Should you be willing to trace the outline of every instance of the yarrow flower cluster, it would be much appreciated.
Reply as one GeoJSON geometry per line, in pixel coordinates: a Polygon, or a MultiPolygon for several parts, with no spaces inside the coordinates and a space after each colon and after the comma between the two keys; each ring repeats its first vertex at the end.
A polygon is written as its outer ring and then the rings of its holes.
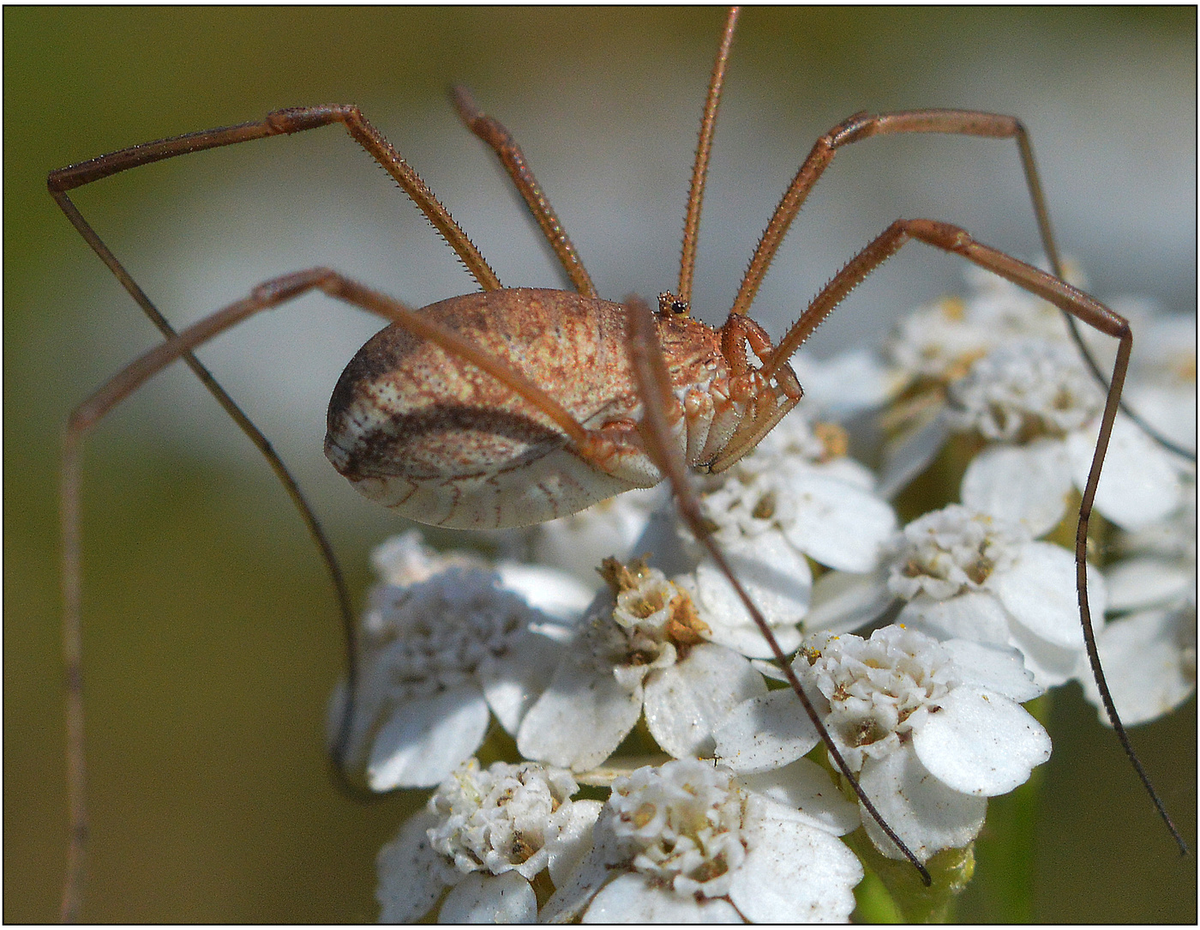
{"type": "MultiPolygon", "coordinates": [[[[350,748],[374,788],[438,786],[427,804],[377,856],[383,920],[650,922],[847,920],[867,861],[905,916],[928,915],[971,877],[973,847],[993,798],[1017,789],[1050,754],[1050,736],[1023,704],[1073,679],[1097,702],[1080,626],[1072,512],[1086,476],[1104,398],[1054,309],[992,276],[975,272],[972,296],[925,307],[900,326],[882,361],[859,352],[814,368],[813,389],[822,417],[854,416],[843,423],[814,421],[801,405],[728,471],[698,483],[703,520],[780,644],[836,754],[823,740],[734,588],[680,521],[663,489],[624,495],[571,518],[486,540],[503,558],[433,553],[412,533],[381,547],[376,561],[381,580],[366,609],[350,748]],[[854,790],[837,756],[894,833],[936,876],[934,888],[909,897],[880,863],[905,858],[854,790]],[[849,456],[873,435],[887,438],[876,469],[849,456]],[[857,387],[842,397],[830,373],[851,371],[857,387]],[[959,863],[952,879],[937,871],[944,862],[959,863]]],[[[1116,702],[1130,724],[1167,713],[1195,693],[1195,480],[1187,462],[1157,444],[1119,417],[1097,502],[1086,599],[1116,702]]],[[[1144,400],[1154,425],[1180,444],[1190,437],[1173,406],[1195,404],[1195,354],[1180,353],[1178,335],[1149,340],[1161,360],[1135,356],[1126,395],[1144,400]]]]}
{"type": "Polygon", "coordinates": [[[469,759],[436,789],[423,812],[410,820],[393,841],[384,847],[377,860],[382,921],[411,922],[428,912],[439,901],[442,922],[532,922],[537,916],[536,897],[531,885],[543,871],[556,883],[563,882],[586,851],[587,835],[600,809],[599,801],[571,800],[579,786],[567,771],[528,762],[516,766],[498,762],[483,772],[475,759],[469,759]]]}
{"type": "MultiPolygon", "coordinates": [[[[1010,522],[955,504],[919,517],[890,541],[878,571],[870,574],[829,573],[820,580],[808,622],[819,628],[838,631],[858,628],[896,604],[902,605],[895,622],[940,638],[968,639],[989,644],[1011,646],[1021,651],[1026,666],[1042,687],[1059,686],[1076,674],[1088,678],[1075,584],[1074,554],[1061,546],[1034,540],[1024,524],[1010,522]]],[[[1100,630],[1107,600],[1104,582],[1099,573],[1090,573],[1088,596],[1095,629],[1100,630]]]]}
{"type": "MultiPolygon", "coordinates": [[[[502,575],[465,556],[440,557],[423,548],[417,534],[409,534],[388,545],[376,558],[382,576],[401,582],[374,587],[363,621],[355,711],[347,754],[352,761],[366,756],[367,779],[374,790],[436,785],[457,765],[469,757],[482,744],[492,714],[508,730],[514,733],[533,693],[543,690],[561,646],[554,629],[565,629],[553,613],[577,610],[588,598],[571,579],[544,568],[533,585],[542,592],[534,596],[518,593],[531,579],[526,575],[511,576],[506,587],[502,575]]],[[[335,707],[339,712],[346,695],[339,693],[335,707]]]]}
{"type": "Polygon", "coordinates": [[[680,760],[643,768],[616,780],[594,830],[592,850],[572,880],[550,899],[544,917],[557,921],[582,917],[585,922],[799,922],[847,920],[854,905],[852,890],[863,876],[861,864],[836,837],[841,832],[820,819],[739,784],[729,769],[696,760],[680,760]]]}
{"type": "MultiPolygon", "coordinates": [[[[986,810],[986,797],[1006,793],[1027,780],[1033,768],[1050,757],[1049,734],[1019,705],[1043,692],[1024,669],[1018,652],[951,639],[941,643],[924,634],[893,625],[875,631],[869,639],[823,632],[809,638],[793,665],[844,760],[878,810],[918,858],[925,860],[944,849],[965,847],[979,832],[986,810]]],[[[738,771],[755,772],[785,765],[810,752],[820,741],[816,729],[799,710],[797,695],[786,689],[743,703],[717,732],[717,756],[738,771]]],[[[902,853],[864,810],[862,822],[873,843],[888,857],[901,859],[902,853]]]]}

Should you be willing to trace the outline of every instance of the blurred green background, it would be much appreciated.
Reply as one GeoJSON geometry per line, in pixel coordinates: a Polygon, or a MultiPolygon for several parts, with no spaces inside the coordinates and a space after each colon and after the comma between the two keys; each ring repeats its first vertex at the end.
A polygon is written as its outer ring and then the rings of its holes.
{"type": "MultiPolygon", "coordinates": [[[[156,335],[44,192],[46,171],[136,142],[260,117],[273,108],[308,103],[357,102],[428,181],[508,283],[558,285],[553,267],[488,154],[456,121],[444,93],[460,80],[517,135],[605,297],[671,288],[696,124],[723,14],[711,9],[97,9],[4,9],[4,607],[4,919],[20,923],[54,918],[65,846],[55,487],[59,434],[68,410],[156,335]]],[[[103,425],[88,448],[85,503],[85,641],[93,842],[84,918],[97,921],[373,921],[373,856],[415,800],[401,796],[364,808],[335,793],[321,752],[323,705],[340,671],[341,646],[328,586],[298,521],[254,452],[184,371],[166,373],[103,425]]],[[[1196,12],[1191,9],[824,10],[747,10],[734,48],[701,240],[696,309],[712,323],[722,319],[754,242],[788,179],[819,134],[858,109],[957,105],[1017,113],[1032,130],[1062,248],[1082,264],[1098,297],[1140,293],[1178,312],[1195,313],[1196,12]]],[[[172,321],[187,323],[279,273],[327,263],[419,306],[470,288],[452,256],[370,160],[332,128],[154,165],[78,192],[75,201],[172,321]]],[[[929,216],[962,224],[985,241],[1028,258],[1039,251],[1015,153],[1009,144],[929,137],[872,141],[842,153],[792,231],[754,311],[775,336],[841,263],[896,216],[929,216]]],[[[1054,754],[1038,837],[1036,916],[1040,921],[1195,921],[1195,860],[1179,861],[1110,735],[1072,691],[1057,700],[1054,754]]],[[[263,427],[320,506],[361,598],[369,548],[401,526],[357,497],[322,458],[324,403],[341,367],[375,326],[318,298],[307,298],[222,340],[202,356],[263,427]]],[[[813,341],[817,353],[877,337],[893,315],[959,285],[960,263],[915,246],[862,288],[813,341]]],[[[1195,837],[1195,705],[1135,733],[1135,743],[1187,837],[1195,837]]],[[[959,917],[988,920],[983,887],[974,888],[959,917]]]]}

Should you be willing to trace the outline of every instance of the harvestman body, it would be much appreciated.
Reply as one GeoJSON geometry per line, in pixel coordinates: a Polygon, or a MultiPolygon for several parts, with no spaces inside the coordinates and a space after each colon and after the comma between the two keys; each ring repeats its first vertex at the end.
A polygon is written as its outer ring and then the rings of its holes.
{"type": "MultiPolygon", "coordinates": [[[[1084,571],[1088,518],[1132,346],[1127,322],[1064,281],[975,241],[963,229],[930,220],[898,220],[855,256],[816,297],[776,347],[746,314],[761,281],[799,208],[840,147],[876,135],[925,131],[1016,140],[1046,250],[1057,273],[1059,265],[1026,131],[1013,117],[967,111],[929,110],[853,116],[820,138],[795,176],[760,240],[724,326],[715,329],[689,317],[696,235],[715,118],[737,14],[733,9],[727,21],[708,91],[688,204],[678,291],[660,295],[656,312],[635,299],[623,304],[602,301],[516,144],[500,124],[480,112],[463,89],[456,90],[455,102],[466,124],[500,156],[576,291],[506,288],[435,196],[355,106],[323,106],[276,111],[263,120],[140,145],[51,173],[48,188],[68,218],[168,338],[122,371],[73,412],[65,437],[63,474],[64,632],[68,687],[69,784],[72,836],[62,915],[78,915],[87,824],[84,790],[79,591],[79,453],[83,437],[109,410],[173,360],[183,357],[270,461],[300,510],[332,574],[349,639],[353,635],[353,611],[331,549],[305,500],[264,438],[191,353],[194,348],[249,316],[315,289],[383,317],[393,324],[366,343],[339,379],[330,404],[326,453],[335,466],[366,496],[420,522],[455,527],[500,527],[540,522],[574,512],[630,488],[671,481],[684,518],[734,585],[841,768],[851,777],[762,618],[707,535],[684,465],[720,472],[753,448],[802,396],[787,360],[849,291],[911,238],[960,255],[1030,291],[1120,341],[1100,435],[1081,506],[1076,549],[1081,615],[1094,671],[1118,733],[1148,788],[1107,695],[1092,637],[1084,571]],[[412,310],[329,269],[316,268],[277,278],[177,335],[66,196],[74,188],[153,161],[264,137],[298,132],[338,122],[388,171],[460,257],[483,291],[412,310]]],[[[928,880],[927,874],[854,783],[862,803],[928,880]]]]}
{"type": "MultiPolygon", "coordinates": [[[[349,364],[332,394],[325,451],[331,462],[363,495],[422,523],[463,528],[499,528],[537,523],[570,514],[629,489],[657,485],[664,476],[642,447],[638,425],[643,405],[627,351],[627,308],[623,305],[553,290],[513,288],[456,298],[426,307],[423,312],[453,332],[469,335],[478,347],[512,368],[538,372],[540,382],[555,385],[555,398],[588,433],[584,448],[570,441],[548,416],[534,409],[495,378],[400,327],[389,327],[370,340],[349,364]]],[[[667,305],[654,319],[654,339],[663,349],[673,394],[683,399],[677,451],[688,465],[720,470],[750,448],[801,397],[800,387],[789,366],[780,369],[772,385],[756,370],[735,371],[722,353],[721,333],[667,305]]],[[[750,320],[735,318],[759,346],[770,345],[766,335],[750,320]]]]}

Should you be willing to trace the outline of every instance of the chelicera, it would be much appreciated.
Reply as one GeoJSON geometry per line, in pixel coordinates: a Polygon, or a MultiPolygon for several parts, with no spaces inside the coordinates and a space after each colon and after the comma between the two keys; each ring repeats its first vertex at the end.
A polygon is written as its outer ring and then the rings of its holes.
{"type": "MultiPolygon", "coordinates": [[[[572,513],[626,490],[670,480],[683,517],[732,581],[789,676],[787,660],[706,530],[684,469],[721,472],[750,451],[803,396],[788,359],[853,288],[911,239],[959,255],[1056,305],[1068,314],[1120,341],[1100,434],[1080,509],[1076,548],[1081,614],[1096,677],[1107,694],[1091,637],[1085,569],[1088,518],[1127,367],[1132,337],[1126,321],[1063,280],[1027,132],[1014,117],[966,110],[921,110],[853,115],[820,137],[790,183],[756,247],[724,325],[716,329],[690,316],[699,219],[716,115],[737,17],[736,8],[728,17],[707,93],[687,210],[678,283],[651,307],[639,300],[603,301],[516,143],[498,122],[481,112],[464,89],[455,90],[455,103],[465,124],[497,153],[557,257],[574,291],[506,287],[431,191],[357,107],[336,105],[275,110],[263,120],[146,143],[56,171],[48,177],[51,194],[73,224],[162,331],[167,340],[116,375],[73,413],[66,432],[63,469],[64,623],[68,674],[72,846],[62,913],[72,918],[79,908],[85,829],[79,586],[79,452],[84,436],[106,413],[169,363],[183,357],[262,450],[289,489],[330,565],[348,632],[354,627],[348,597],[330,547],[312,512],[264,438],[191,354],[193,349],[250,316],[316,290],[382,317],[390,323],[351,360],[332,394],[325,449],[330,461],[362,494],[420,522],[449,527],[497,528],[539,522],[572,513]],[[242,299],[176,335],[67,196],[78,187],[151,162],[271,136],[301,132],[339,123],[396,181],[453,249],[482,290],[414,310],[329,268],[310,268],[266,281],[242,299]],[[747,315],[764,276],[803,202],[840,149],[875,135],[941,133],[1016,141],[1053,275],[979,242],[959,227],[929,219],[897,219],[849,261],[815,297],[777,344],[747,315]]],[[[791,684],[823,732],[797,680],[791,684]]]]}

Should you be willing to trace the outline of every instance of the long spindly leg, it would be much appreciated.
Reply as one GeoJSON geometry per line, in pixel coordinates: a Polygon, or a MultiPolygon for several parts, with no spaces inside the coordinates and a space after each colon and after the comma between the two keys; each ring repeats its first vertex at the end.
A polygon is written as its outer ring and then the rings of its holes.
{"type": "Polygon", "coordinates": [[[452,90],[452,98],[461,119],[472,132],[491,147],[508,173],[576,291],[586,297],[595,298],[599,295],[574,246],[529,166],[521,149],[507,129],[498,121],[480,111],[466,86],[457,85],[452,90]]]}
{"type": "MultiPolygon", "coordinates": [[[[481,111],[467,88],[460,85],[452,88],[452,97],[461,119],[470,130],[492,148],[506,170],[575,289],[584,296],[595,297],[599,296],[575,248],[529,166],[521,149],[507,129],[497,120],[481,111]]],[[[685,218],[678,291],[676,296],[685,304],[690,303],[695,261],[696,245],[704,190],[724,76],[739,11],[734,6],[729,12],[711,77],[702,120],[685,218]]]]}
{"type": "MultiPolygon", "coordinates": [[[[287,467],[266,437],[193,353],[187,352],[181,357],[212,395],[264,457],[295,506],[319,552],[334,590],[345,645],[347,674],[351,694],[357,675],[356,646],[357,624],[347,582],[330,541],[312,507],[287,467]]],[[[70,221],[164,336],[169,339],[177,335],[175,330],[69,199],[64,192],[55,192],[54,197],[70,221]]],[[[359,793],[350,780],[345,764],[345,746],[353,707],[348,703],[332,751],[334,773],[343,789],[352,794],[359,793]]]]}
{"type": "MultiPolygon", "coordinates": [[[[789,185],[760,239],[734,301],[731,313],[744,314],[748,312],[764,276],[796,215],[839,148],[875,136],[918,133],[937,133],[987,138],[1012,139],[1016,141],[1042,244],[1055,277],[1063,278],[1063,268],[1052,230],[1049,213],[1028,130],[1016,117],[970,110],[925,109],[877,114],[861,113],[852,116],[819,138],[789,185]]],[[[1182,449],[1122,403],[1120,408],[1145,432],[1166,449],[1190,460],[1195,452],[1182,449]]],[[[1065,311],[1068,328],[1093,375],[1107,389],[1109,384],[1081,337],[1074,316],[1065,311]]]]}
{"type": "Polygon", "coordinates": [[[394,179],[458,255],[468,270],[484,290],[499,289],[502,285],[479,251],[417,174],[355,105],[320,105],[279,110],[269,113],[265,119],[230,127],[201,131],[135,146],[54,171],[48,177],[48,188],[70,219],[72,215],[64,205],[66,192],[100,179],[146,164],[193,152],[222,147],[271,136],[291,134],[337,123],[342,124],[350,134],[394,179]]]}
{"type": "Polygon", "coordinates": [[[690,304],[701,211],[718,109],[724,82],[724,77],[739,11],[735,5],[729,11],[710,79],[702,117],[685,216],[681,253],[680,273],[677,297],[686,304],[690,304]]]}
{"type": "Polygon", "coordinates": [[[186,356],[203,343],[256,313],[276,307],[314,289],[399,324],[494,376],[554,420],[585,457],[603,449],[606,440],[589,432],[557,401],[526,377],[464,339],[409,309],[388,296],[365,287],[329,269],[315,268],[268,281],[254,290],[249,297],[212,314],[136,359],[73,411],[64,433],[61,481],[61,528],[63,552],[63,640],[66,688],[69,840],[67,871],[61,905],[63,920],[71,921],[77,918],[81,901],[88,833],[83,704],[80,519],[81,455],[84,438],[106,414],[172,361],[186,356]]]}
{"type": "MultiPolygon", "coordinates": [[[[150,163],[193,152],[237,144],[274,135],[294,133],[338,122],[389,172],[455,250],[482,287],[490,290],[501,285],[479,252],[415,172],[355,106],[325,106],[272,112],[262,121],[194,133],[139,145],[51,172],[47,180],[49,192],[73,226],[167,339],[176,336],[175,330],[79,211],[67,193],[90,183],[150,163]]],[[[189,351],[181,357],[266,459],[293,502],[318,550],[334,589],[346,645],[349,692],[353,695],[356,672],[356,623],[348,588],[331,544],[313,510],[287,468],[264,435],[196,357],[189,351]]],[[[344,789],[355,792],[345,769],[344,752],[352,705],[348,702],[333,750],[334,772],[344,789]]]]}
{"type": "Polygon", "coordinates": [[[949,224],[926,219],[897,220],[853,258],[810,303],[806,311],[778,344],[776,356],[763,369],[764,378],[785,362],[841,300],[870,273],[913,238],[965,258],[1049,302],[1074,317],[1119,341],[1096,445],[1080,505],[1075,552],[1077,590],[1083,635],[1092,672],[1111,724],[1158,811],[1183,853],[1187,846],[1167,814],[1131,744],[1111,698],[1096,646],[1088,601],[1086,566],[1088,525],[1101,470],[1117,411],[1132,346],[1132,334],[1127,321],[1093,298],[1064,281],[973,239],[965,230],[949,224]]]}
{"type": "Polygon", "coordinates": [[[875,136],[914,133],[936,133],[1016,140],[1043,244],[1055,268],[1056,276],[1061,276],[1047,208],[1028,132],[1017,118],[1005,115],[967,110],[926,109],[877,114],[859,113],[850,117],[819,138],[791,181],[760,239],[739,289],[731,313],[747,314],[766,273],[791,224],[814,187],[841,147],[875,136]]]}
{"type": "Polygon", "coordinates": [[[721,572],[726,576],[770,647],[775,659],[835,762],[868,812],[888,837],[918,870],[926,886],[933,884],[928,870],[892,829],[863,790],[832,739],[764,618],[713,540],[696,495],[687,481],[685,464],[678,448],[666,440],[672,433],[669,411],[679,408],[672,394],[670,380],[649,307],[639,301],[628,301],[628,352],[645,411],[640,431],[646,453],[670,482],[682,518],[713,559],[721,572]]]}

